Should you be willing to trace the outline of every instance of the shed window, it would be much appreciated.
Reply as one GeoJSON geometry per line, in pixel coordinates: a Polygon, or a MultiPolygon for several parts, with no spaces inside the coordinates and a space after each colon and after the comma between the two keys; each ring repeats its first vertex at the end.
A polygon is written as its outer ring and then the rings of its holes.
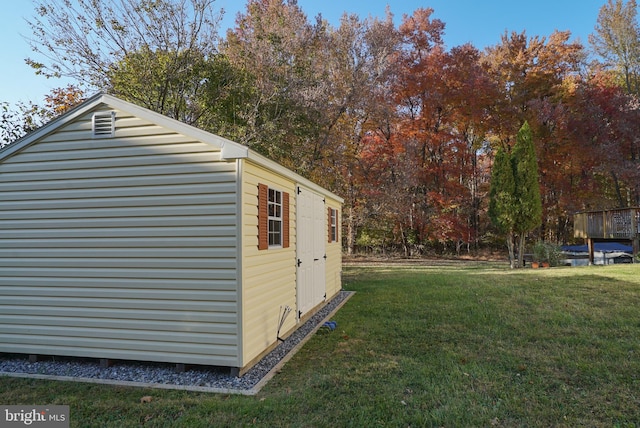
{"type": "Polygon", "coordinates": [[[269,246],[280,246],[282,243],[282,192],[272,189],[268,189],[268,240],[269,246]]]}
{"type": "Polygon", "coordinates": [[[289,248],[289,194],[269,187],[260,183],[258,194],[258,248],[262,250],[270,248],[289,248]]]}
{"type": "Polygon", "coordinates": [[[93,114],[92,121],[92,130],[93,138],[110,138],[114,136],[115,132],[115,120],[116,114],[114,110],[109,112],[97,112],[93,114]]]}
{"type": "Polygon", "coordinates": [[[328,234],[328,241],[329,243],[338,241],[338,212],[336,209],[328,208],[328,223],[329,227],[328,234]]]}

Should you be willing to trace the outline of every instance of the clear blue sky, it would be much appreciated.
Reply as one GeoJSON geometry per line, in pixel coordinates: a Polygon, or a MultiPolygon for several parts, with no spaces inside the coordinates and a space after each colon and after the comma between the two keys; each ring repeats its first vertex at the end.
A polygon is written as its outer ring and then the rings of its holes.
{"type": "MultiPolygon", "coordinates": [[[[429,7],[434,9],[434,17],[445,22],[445,42],[448,48],[470,42],[479,49],[499,43],[501,35],[506,31],[526,31],[528,36],[547,36],[555,30],[570,30],[574,39],[580,39],[586,46],[588,35],[593,32],[599,10],[606,0],[539,0],[535,2],[515,0],[353,0],[297,0],[300,6],[311,19],[319,13],[333,25],[338,25],[341,15],[345,12],[359,14],[362,18],[369,16],[384,17],[386,5],[391,4],[391,10],[398,24],[403,14],[411,14],[416,8],[429,7]]],[[[33,16],[33,4],[27,0],[19,0],[4,4],[0,17],[0,39],[2,43],[0,50],[0,102],[32,101],[41,105],[44,96],[54,88],[65,86],[65,81],[38,76],[24,63],[24,59],[33,55],[24,36],[28,37],[32,34],[25,20],[33,16]]],[[[216,4],[226,12],[222,27],[232,26],[237,13],[245,9],[245,2],[236,0],[216,0],[216,4]]]]}

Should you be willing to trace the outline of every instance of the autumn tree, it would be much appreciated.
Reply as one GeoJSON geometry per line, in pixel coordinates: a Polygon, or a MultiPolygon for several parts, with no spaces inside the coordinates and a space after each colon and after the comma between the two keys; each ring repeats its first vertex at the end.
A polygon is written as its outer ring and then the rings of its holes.
{"type": "Polygon", "coordinates": [[[367,227],[372,230],[371,219],[375,217],[380,225],[384,224],[382,211],[389,212],[390,206],[379,199],[384,199],[380,193],[373,196],[375,183],[382,182],[381,165],[388,165],[389,157],[378,158],[368,156],[369,149],[388,148],[394,133],[391,128],[395,112],[389,100],[393,99],[388,82],[393,76],[393,59],[399,43],[399,38],[389,11],[384,19],[369,18],[361,19],[354,15],[343,15],[338,28],[327,27],[324,41],[323,58],[323,108],[319,108],[318,122],[320,133],[314,151],[319,173],[314,178],[345,196],[344,217],[346,221],[346,241],[348,253],[354,251],[358,233],[365,224],[365,219],[369,219],[367,227]]]}
{"type": "Polygon", "coordinates": [[[572,181],[581,183],[575,188],[579,198],[574,210],[605,209],[633,206],[640,204],[640,174],[637,166],[640,161],[640,138],[637,134],[637,124],[640,120],[640,112],[637,101],[634,96],[627,93],[625,89],[616,83],[617,78],[609,71],[601,69],[577,86],[567,101],[572,111],[568,125],[575,137],[576,143],[580,148],[564,159],[563,166],[580,165],[580,169],[573,174],[572,181]]]}
{"type": "Polygon", "coordinates": [[[403,244],[420,245],[429,240],[429,228],[435,213],[442,205],[443,186],[446,180],[443,175],[445,163],[449,161],[447,127],[442,119],[448,115],[445,100],[445,81],[442,71],[447,58],[442,38],[445,23],[432,17],[433,9],[417,9],[411,16],[404,16],[398,30],[401,38],[401,47],[396,56],[395,75],[391,82],[397,118],[396,150],[401,152],[403,162],[394,166],[395,175],[406,178],[396,182],[395,194],[398,209],[392,212],[399,239],[403,244]]]}
{"type": "Polygon", "coordinates": [[[489,125],[492,110],[499,93],[498,88],[481,64],[481,53],[468,43],[450,50],[445,72],[449,87],[448,102],[451,107],[451,119],[450,135],[454,145],[456,164],[450,171],[461,185],[458,199],[454,200],[455,210],[448,210],[456,213],[460,231],[466,232],[464,238],[456,241],[477,245],[478,238],[484,231],[482,217],[488,190],[486,183],[489,172],[486,161],[487,139],[490,130],[489,125]]]}
{"type": "Polygon", "coordinates": [[[388,141],[393,110],[388,82],[392,75],[391,68],[399,39],[390,13],[383,19],[370,18],[362,19],[354,15],[343,15],[337,28],[332,26],[319,16],[310,22],[294,1],[277,0],[249,1],[245,12],[239,15],[235,27],[229,31],[222,49],[232,67],[244,74],[252,90],[243,92],[237,101],[234,122],[242,142],[308,177],[345,196],[345,213],[347,250],[353,252],[357,234],[372,212],[388,212],[378,198],[371,198],[368,193],[372,187],[370,173],[377,168],[365,154],[370,141],[388,141]]]}
{"type": "Polygon", "coordinates": [[[43,105],[39,105],[32,102],[20,102],[13,110],[8,103],[0,103],[0,147],[7,145],[33,131],[50,121],[65,113],[76,105],[83,101],[84,97],[84,92],[76,86],[70,84],[63,88],[59,88],[53,89],[51,93],[45,96],[43,105]]]}
{"type": "Polygon", "coordinates": [[[637,101],[640,94],[640,29],[637,17],[637,4],[635,0],[609,0],[600,10],[594,33],[589,36],[589,41],[594,51],[604,60],[604,64],[597,64],[593,72],[587,91],[592,93],[593,97],[583,103],[586,108],[593,109],[593,121],[601,126],[594,131],[592,139],[598,142],[597,151],[601,154],[602,164],[595,170],[600,174],[605,170],[609,176],[602,183],[602,192],[611,194],[610,200],[616,201],[615,206],[622,207],[640,204],[639,174],[640,160],[640,139],[635,129],[640,118],[640,106],[637,101]]]}
{"type": "Polygon", "coordinates": [[[244,126],[241,142],[270,157],[300,172],[307,172],[313,168],[313,152],[318,133],[315,117],[318,112],[318,98],[322,91],[318,86],[324,82],[316,67],[321,65],[321,41],[324,31],[323,23],[311,24],[295,1],[271,0],[251,0],[247,3],[246,12],[238,15],[235,27],[229,30],[222,50],[229,60],[231,65],[248,74],[254,88],[237,113],[244,126]]]}
{"type": "Polygon", "coordinates": [[[45,96],[44,101],[44,120],[50,120],[65,113],[83,101],[85,97],[85,92],[77,86],[69,83],[66,87],[53,89],[50,93],[45,96]]]}
{"type": "Polygon", "coordinates": [[[539,158],[540,183],[544,210],[542,232],[552,240],[565,239],[568,235],[567,227],[557,227],[568,223],[575,206],[575,199],[579,193],[577,180],[569,180],[580,171],[579,158],[573,154],[578,148],[574,129],[568,126],[574,113],[569,101],[572,92],[580,80],[584,64],[585,50],[579,42],[570,42],[570,32],[556,31],[548,37],[527,37],[526,33],[504,33],[500,44],[487,49],[483,58],[483,62],[500,92],[491,115],[489,139],[494,146],[514,147],[517,131],[513,125],[527,120],[531,128],[539,158]]]}
{"type": "Polygon", "coordinates": [[[501,91],[491,123],[494,138],[502,143],[514,145],[513,139],[517,131],[513,123],[522,123],[526,119],[532,103],[541,100],[559,101],[565,78],[580,71],[585,55],[583,47],[579,42],[569,42],[571,34],[567,31],[555,31],[548,38],[538,36],[528,37],[524,31],[520,33],[504,33],[499,44],[487,48],[482,60],[489,73],[501,91]]]}
{"type": "Polygon", "coordinates": [[[596,53],[616,68],[619,72],[627,92],[640,95],[640,29],[637,18],[637,5],[635,0],[609,0],[600,9],[595,28],[595,32],[589,35],[589,42],[596,53]]]}
{"type": "Polygon", "coordinates": [[[402,47],[397,56],[396,69],[392,88],[397,116],[397,139],[401,141],[402,153],[412,173],[411,184],[406,190],[407,208],[397,214],[408,216],[402,220],[398,219],[398,227],[411,236],[417,235],[420,245],[429,242],[441,245],[455,244],[457,252],[464,243],[474,242],[478,234],[481,199],[479,155],[487,134],[491,107],[498,95],[493,82],[480,63],[480,53],[471,45],[460,46],[447,51],[442,41],[444,26],[442,22],[431,18],[433,9],[419,9],[411,16],[405,16],[399,30],[402,40],[402,47]]]}

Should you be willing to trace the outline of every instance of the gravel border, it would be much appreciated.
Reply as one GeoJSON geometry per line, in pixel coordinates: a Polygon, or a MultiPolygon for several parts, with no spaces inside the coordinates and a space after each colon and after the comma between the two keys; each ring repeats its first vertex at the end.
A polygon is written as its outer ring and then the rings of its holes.
{"type": "Polygon", "coordinates": [[[231,376],[228,369],[198,366],[182,373],[175,372],[175,365],[137,362],[116,362],[110,367],[102,368],[95,359],[54,358],[53,361],[39,361],[31,364],[26,356],[16,357],[6,357],[0,354],[0,376],[84,382],[141,387],[252,395],[256,394],[317,330],[332,316],[339,310],[355,292],[342,291],[243,375],[239,377],[231,376]]]}

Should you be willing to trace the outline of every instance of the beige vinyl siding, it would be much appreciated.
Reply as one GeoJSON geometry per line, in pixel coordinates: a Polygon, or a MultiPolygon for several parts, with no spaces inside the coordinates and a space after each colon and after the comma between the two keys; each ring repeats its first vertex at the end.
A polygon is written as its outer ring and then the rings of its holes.
{"type": "Polygon", "coordinates": [[[117,110],[115,138],[91,139],[91,114],[84,115],[0,163],[0,348],[5,352],[28,353],[220,365],[238,367],[240,362],[238,299],[237,176],[236,161],[220,161],[220,150],[117,110]]]}
{"type": "Polygon", "coordinates": [[[340,229],[342,212],[342,205],[338,202],[327,197],[326,202],[327,207],[335,209],[338,211],[337,225],[338,229],[338,241],[329,243],[327,238],[326,249],[327,259],[325,267],[326,289],[326,299],[329,300],[337,294],[342,288],[341,276],[342,274],[342,248],[341,244],[342,236],[342,230],[340,229]]]}
{"type": "Polygon", "coordinates": [[[250,161],[244,161],[243,166],[242,177],[243,230],[242,245],[243,261],[242,276],[243,280],[242,293],[243,337],[243,366],[249,363],[271,346],[277,343],[277,330],[281,307],[288,305],[292,309],[281,331],[282,335],[296,326],[295,310],[296,306],[295,225],[295,185],[293,181],[259,166],[250,161]],[[290,248],[271,248],[258,251],[258,183],[265,184],[275,189],[289,193],[290,201],[290,248]]]}

